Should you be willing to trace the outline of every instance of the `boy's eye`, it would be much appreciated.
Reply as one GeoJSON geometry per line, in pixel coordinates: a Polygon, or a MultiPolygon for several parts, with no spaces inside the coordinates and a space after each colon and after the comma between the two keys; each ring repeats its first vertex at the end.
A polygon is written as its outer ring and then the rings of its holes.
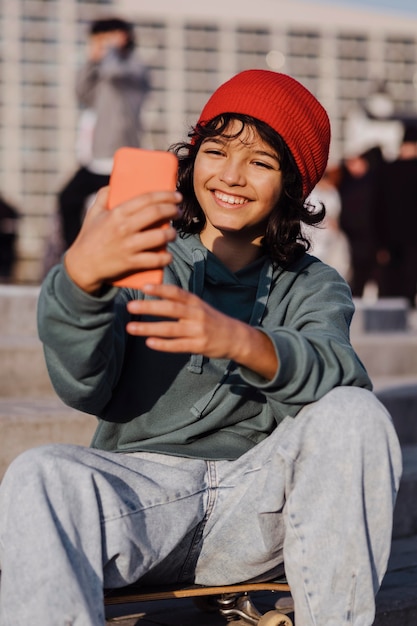
{"type": "Polygon", "coordinates": [[[273,169],[273,167],[271,164],[259,161],[253,161],[254,165],[267,169],[273,169]]]}
{"type": "Polygon", "coordinates": [[[207,148],[203,151],[208,154],[221,155],[222,153],[222,151],[220,149],[216,148],[207,148]]]}

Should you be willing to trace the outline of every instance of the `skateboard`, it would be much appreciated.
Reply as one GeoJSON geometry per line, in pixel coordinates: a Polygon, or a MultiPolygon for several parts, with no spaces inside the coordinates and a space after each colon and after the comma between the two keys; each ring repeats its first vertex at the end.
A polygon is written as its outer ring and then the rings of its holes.
{"type": "Polygon", "coordinates": [[[293,626],[292,619],[281,610],[277,609],[269,611],[262,615],[253,604],[249,594],[261,591],[284,592],[289,592],[289,586],[285,580],[278,580],[269,582],[243,583],[221,586],[181,585],[172,585],[156,587],[141,587],[137,585],[133,585],[119,589],[110,590],[105,593],[105,606],[145,602],[156,600],[162,601],[177,598],[192,598],[198,608],[204,611],[217,611],[229,621],[239,619],[239,624],[253,626],[293,626]]]}

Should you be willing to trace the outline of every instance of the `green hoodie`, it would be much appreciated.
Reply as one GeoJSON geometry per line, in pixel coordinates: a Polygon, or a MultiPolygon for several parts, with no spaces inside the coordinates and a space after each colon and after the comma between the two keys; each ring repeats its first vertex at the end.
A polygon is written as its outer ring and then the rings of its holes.
{"type": "Polygon", "coordinates": [[[280,366],[273,380],[265,380],[253,372],[221,359],[209,359],[200,355],[162,353],[148,349],[142,338],[127,335],[125,327],[131,316],[126,309],[126,301],[143,298],[143,293],[134,290],[110,288],[98,298],[82,291],[71,281],[62,265],[53,268],[42,285],[38,309],[38,324],[50,377],[55,389],[64,402],[75,408],[98,416],[99,424],[92,443],[93,447],[116,452],[152,451],[184,456],[211,459],[235,459],[267,436],[286,415],[295,417],[304,405],[317,400],[336,386],[347,385],[371,388],[371,382],[349,341],[349,324],[354,310],[349,287],[336,271],[307,254],[288,269],[273,268],[266,256],[233,274],[220,261],[204,247],[197,236],[186,235],[170,245],[175,259],[165,271],[165,281],[191,291],[222,312],[259,328],[273,340],[280,366]]]}

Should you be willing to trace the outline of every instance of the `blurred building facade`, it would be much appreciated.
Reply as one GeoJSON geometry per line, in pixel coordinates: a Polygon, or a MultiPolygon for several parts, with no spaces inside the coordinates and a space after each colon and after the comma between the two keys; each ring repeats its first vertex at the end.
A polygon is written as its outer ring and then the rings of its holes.
{"type": "Polygon", "coordinates": [[[135,23],[141,56],[151,69],[153,89],[143,118],[146,131],[144,147],[162,149],[184,137],[209,95],[221,82],[240,70],[257,67],[273,69],[291,74],[312,90],[329,112],[333,129],[331,160],[336,161],[343,155],[346,123],[352,109],[365,102],[381,83],[390,95],[395,111],[406,117],[415,115],[417,108],[417,18],[294,0],[259,0],[247,6],[236,0],[212,0],[208,4],[191,0],[153,0],[149,3],[140,3],[135,0],[2,0],[0,7],[0,29],[2,48],[0,59],[0,193],[20,209],[16,282],[36,283],[40,280],[43,256],[56,205],[56,193],[75,166],[75,137],[78,114],[74,91],[75,70],[84,57],[88,22],[96,17],[117,14],[135,23]]]}

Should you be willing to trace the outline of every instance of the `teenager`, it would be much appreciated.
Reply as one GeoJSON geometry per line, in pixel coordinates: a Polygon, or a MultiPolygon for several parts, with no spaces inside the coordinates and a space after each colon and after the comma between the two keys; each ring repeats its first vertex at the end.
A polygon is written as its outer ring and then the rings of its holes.
{"type": "Polygon", "coordinates": [[[295,603],[295,620],[301,626],[372,625],[375,611],[374,598],[386,569],[390,546],[393,508],[401,470],[400,448],[390,417],[371,391],[371,381],[348,340],[353,307],[349,286],[336,271],[308,254],[300,223],[315,224],[321,217],[304,202],[326,169],[330,136],[329,118],[321,105],[308,90],[288,75],[252,69],[236,75],[213,92],[187,142],[175,146],[179,159],[179,191],[144,194],[110,211],[106,210],[107,189],[101,190],[63,264],[52,269],[44,283],[39,302],[39,329],[51,378],[58,395],[71,406],[99,417],[98,428],[90,448],[52,444],[25,452],[11,464],[0,489],[1,582],[0,623],[4,626],[79,624],[104,625],[103,587],[119,587],[139,580],[145,583],[188,582],[216,585],[275,576],[284,566],[295,603]],[[133,271],[165,266],[164,284],[144,286],[143,291],[113,288],[109,283],[133,271]],[[176,226],[158,228],[167,219],[176,226]]]}

